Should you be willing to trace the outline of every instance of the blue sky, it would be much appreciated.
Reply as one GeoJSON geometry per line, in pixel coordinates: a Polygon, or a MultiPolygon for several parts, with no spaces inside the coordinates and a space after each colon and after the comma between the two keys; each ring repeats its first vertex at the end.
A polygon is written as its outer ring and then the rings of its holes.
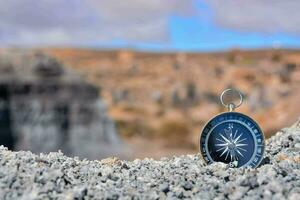
{"type": "Polygon", "coordinates": [[[267,34],[263,32],[259,32],[253,31],[244,32],[236,30],[228,29],[218,26],[211,22],[209,19],[201,21],[199,19],[189,18],[191,19],[177,17],[173,17],[170,21],[171,39],[171,48],[182,50],[188,50],[193,51],[197,50],[206,51],[214,51],[238,48],[252,49],[259,48],[272,48],[275,46],[290,48],[300,48],[300,37],[285,33],[271,33],[267,34]]]}
{"type": "Polygon", "coordinates": [[[170,43],[166,45],[156,45],[142,44],[137,46],[142,49],[171,49],[187,51],[222,51],[237,48],[247,49],[270,48],[291,48],[295,49],[300,48],[300,35],[287,33],[288,32],[277,30],[279,31],[269,32],[253,30],[242,31],[238,29],[222,27],[215,23],[212,18],[214,10],[203,1],[202,0],[198,0],[194,5],[198,13],[201,13],[201,16],[196,15],[191,17],[170,16],[169,26],[171,38],[170,43]]]}
{"type": "Polygon", "coordinates": [[[130,48],[151,51],[223,51],[228,49],[239,48],[247,49],[279,47],[284,48],[300,48],[300,1],[286,0],[172,0],[128,0],[124,1],[114,0],[6,0],[0,0],[0,46],[43,47],[47,46],[72,47],[115,48],[130,48]]]}

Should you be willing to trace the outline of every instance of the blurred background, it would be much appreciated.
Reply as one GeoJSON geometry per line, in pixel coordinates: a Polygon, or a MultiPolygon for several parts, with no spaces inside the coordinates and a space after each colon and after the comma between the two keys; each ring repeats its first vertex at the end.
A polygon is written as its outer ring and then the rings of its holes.
{"type": "Polygon", "coordinates": [[[219,101],[219,96],[224,89],[231,87],[239,89],[245,96],[244,104],[236,110],[245,113],[256,120],[262,128],[267,138],[282,128],[291,125],[300,115],[300,11],[300,1],[262,0],[131,0],[122,1],[112,0],[0,0],[0,143],[13,150],[29,150],[36,153],[60,150],[67,155],[93,159],[99,159],[110,156],[116,156],[126,159],[150,157],[156,158],[181,154],[198,152],[198,137],[204,124],[215,115],[226,110],[219,101]]]}

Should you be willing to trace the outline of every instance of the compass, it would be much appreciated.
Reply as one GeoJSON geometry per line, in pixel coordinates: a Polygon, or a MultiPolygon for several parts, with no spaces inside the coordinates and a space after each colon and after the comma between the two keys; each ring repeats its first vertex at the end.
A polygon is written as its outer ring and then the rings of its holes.
{"type": "Polygon", "coordinates": [[[232,89],[227,89],[221,94],[221,103],[228,108],[229,112],[222,113],[212,118],[204,127],[200,136],[200,151],[205,162],[209,164],[215,162],[221,162],[229,164],[232,167],[245,167],[249,166],[255,168],[259,165],[263,157],[264,149],[264,135],[258,124],[248,116],[234,111],[234,109],[241,105],[243,100],[242,95],[239,91],[232,89]],[[235,92],[239,94],[240,98],[240,102],[237,104],[232,103],[224,104],[223,95],[229,92],[235,92]]]}

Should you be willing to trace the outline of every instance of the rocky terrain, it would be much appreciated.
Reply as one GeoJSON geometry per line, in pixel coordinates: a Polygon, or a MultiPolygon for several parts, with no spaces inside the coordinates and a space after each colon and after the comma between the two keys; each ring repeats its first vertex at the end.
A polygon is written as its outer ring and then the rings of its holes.
{"type": "Polygon", "coordinates": [[[203,162],[198,155],[187,155],[170,158],[163,158],[159,160],[148,159],[129,161],[123,161],[113,157],[98,161],[81,160],[77,158],[66,157],[61,152],[55,153],[35,155],[30,152],[12,152],[3,147],[0,148],[0,199],[128,199],[182,199],[186,198],[201,199],[279,199],[298,200],[300,195],[300,120],[293,125],[293,126],[283,129],[274,136],[267,140],[265,157],[261,166],[256,169],[238,168],[228,168],[225,164],[217,163],[207,166],[203,162]]]}

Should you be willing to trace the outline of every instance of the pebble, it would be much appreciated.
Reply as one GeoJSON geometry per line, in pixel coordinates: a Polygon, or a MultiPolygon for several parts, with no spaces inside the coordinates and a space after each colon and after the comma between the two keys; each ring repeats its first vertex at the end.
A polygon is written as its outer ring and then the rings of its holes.
{"type": "Polygon", "coordinates": [[[168,183],[164,183],[159,185],[159,190],[165,193],[169,192],[169,184],[168,183]]]}
{"type": "Polygon", "coordinates": [[[295,146],[295,148],[299,148],[300,150],[300,143],[296,143],[295,146]]]}

